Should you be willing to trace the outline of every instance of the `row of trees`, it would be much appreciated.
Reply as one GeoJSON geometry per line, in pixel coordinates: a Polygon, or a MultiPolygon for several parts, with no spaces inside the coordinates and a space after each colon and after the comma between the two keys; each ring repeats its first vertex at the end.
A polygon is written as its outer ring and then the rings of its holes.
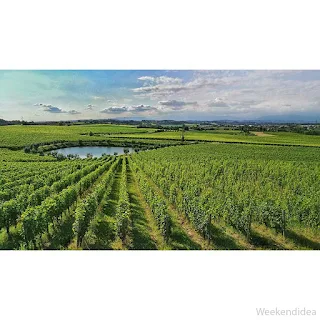
{"type": "Polygon", "coordinates": [[[55,169],[46,173],[39,173],[38,179],[42,181],[42,187],[26,184],[24,184],[11,190],[13,198],[9,200],[0,203],[0,228],[5,227],[9,235],[9,229],[11,225],[15,225],[18,218],[25,211],[30,207],[35,207],[39,205],[48,197],[58,193],[69,186],[78,182],[83,177],[93,171],[101,165],[99,162],[94,164],[88,165],[79,170],[80,166],[71,166],[71,168],[67,166],[63,170],[55,169]],[[47,174],[50,177],[47,179],[47,174]]]}
{"type": "Polygon", "coordinates": [[[162,195],[157,191],[141,169],[136,161],[131,161],[137,179],[142,192],[146,201],[149,206],[154,217],[157,223],[157,226],[160,231],[166,242],[168,241],[171,235],[172,229],[172,222],[171,217],[169,213],[168,206],[162,195]]]}
{"type": "Polygon", "coordinates": [[[119,198],[118,203],[116,209],[116,231],[121,240],[124,241],[128,233],[130,222],[131,217],[131,213],[129,197],[127,189],[127,158],[122,158],[122,167],[120,183],[119,194],[119,198]]]}
{"type": "Polygon", "coordinates": [[[85,247],[91,249],[104,249],[109,248],[110,242],[115,239],[116,233],[114,221],[109,215],[108,210],[109,207],[108,200],[114,184],[115,174],[121,162],[119,156],[116,162],[114,163],[97,189],[103,188],[104,194],[102,199],[96,212],[91,220],[89,224],[88,229],[84,236],[83,241],[81,241],[85,243],[85,247]]]}
{"type": "MultiPolygon", "coordinates": [[[[32,171],[28,174],[24,174],[21,178],[21,176],[15,177],[14,174],[11,177],[11,181],[1,185],[0,188],[0,200],[4,201],[13,198],[18,194],[25,188],[27,188],[29,193],[45,185],[49,185],[56,181],[61,172],[66,171],[71,169],[76,170],[80,169],[79,165],[75,166],[68,166],[64,164],[63,166],[51,166],[36,170],[32,171]]],[[[37,165],[34,165],[34,168],[37,168],[37,165]]]]}
{"type": "MultiPolygon", "coordinates": [[[[227,160],[220,156],[215,156],[215,152],[219,150],[219,146],[213,145],[207,146],[203,145],[179,147],[131,156],[141,168],[157,185],[176,207],[180,213],[185,215],[205,238],[210,238],[210,228],[211,222],[222,220],[235,228],[250,238],[252,233],[252,223],[256,222],[267,226],[285,234],[288,227],[298,225],[302,227],[319,228],[320,224],[320,167],[318,162],[284,161],[285,155],[278,155],[281,160],[266,160],[258,155],[253,159],[240,158],[239,154],[235,155],[229,154],[227,160]]],[[[281,153],[282,149],[278,147],[277,152],[281,153]]],[[[274,155],[274,159],[278,156],[274,155]]]]}
{"type": "Polygon", "coordinates": [[[98,207],[101,202],[103,198],[109,195],[113,182],[114,174],[115,170],[119,162],[119,158],[113,162],[108,171],[104,172],[100,182],[91,189],[92,191],[83,199],[77,204],[75,211],[74,218],[74,222],[72,227],[76,240],[77,247],[80,246],[86,233],[87,232],[91,222],[94,218],[98,210],[98,207]]]}
{"type": "MultiPolygon", "coordinates": [[[[41,237],[45,232],[49,234],[50,226],[55,226],[59,225],[59,221],[63,213],[71,208],[77,200],[80,195],[84,193],[111,164],[111,162],[105,162],[104,164],[98,163],[83,169],[81,174],[77,175],[76,181],[74,174],[69,175],[69,184],[59,192],[53,193],[44,199],[39,205],[33,206],[28,206],[20,215],[15,217],[17,224],[13,232],[9,233],[9,239],[11,234],[15,237],[14,242],[14,246],[18,247],[33,248],[41,248],[41,237]]],[[[11,218],[13,215],[11,211],[11,218]]],[[[10,224],[14,223],[12,220],[10,224]]]]}
{"type": "Polygon", "coordinates": [[[35,163],[33,162],[25,163],[17,162],[13,162],[5,162],[1,164],[0,173],[0,189],[2,189],[6,186],[16,182],[24,178],[31,177],[36,175],[40,172],[44,172],[47,170],[58,169],[67,165],[68,164],[61,163],[57,164],[57,162],[53,167],[52,163],[44,162],[35,163]]]}

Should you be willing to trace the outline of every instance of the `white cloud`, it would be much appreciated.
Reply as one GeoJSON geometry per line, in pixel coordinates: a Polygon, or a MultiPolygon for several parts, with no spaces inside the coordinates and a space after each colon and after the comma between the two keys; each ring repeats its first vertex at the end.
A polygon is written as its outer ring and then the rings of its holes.
{"type": "Polygon", "coordinates": [[[154,98],[168,96],[181,93],[182,94],[188,94],[192,93],[194,94],[204,89],[211,90],[219,86],[225,86],[230,85],[238,80],[235,79],[227,79],[203,77],[199,77],[191,81],[183,83],[182,81],[176,82],[161,82],[149,83],[149,85],[136,88],[133,88],[132,91],[139,96],[154,98]]]}
{"type": "Polygon", "coordinates": [[[53,106],[50,104],[45,104],[39,103],[34,105],[39,106],[41,107],[43,111],[51,113],[65,113],[67,112],[58,107],[53,106]]]}
{"type": "Polygon", "coordinates": [[[109,107],[104,109],[99,112],[103,113],[123,113],[128,111],[128,107],[126,106],[111,106],[113,107],[109,107]]]}
{"type": "Polygon", "coordinates": [[[89,104],[88,104],[85,109],[88,110],[92,110],[97,107],[93,106],[95,105],[89,104]]]}
{"type": "Polygon", "coordinates": [[[33,105],[35,106],[39,106],[42,110],[42,111],[52,113],[59,114],[63,113],[66,114],[77,115],[75,114],[80,114],[82,113],[78,111],[74,109],[73,109],[69,111],[64,110],[58,107],[54,106],[50,104],[37,103],[33,105]]]}
{"type": "Polygon", "coordinates": [[[0,81],[0,87],[4,88],[0,93],[0,105],[4,112],[3,117],[14,118],[17,114],[25,116],[28,114],[39,113],[42,119],[47,119],[50,114],[64,115],[73,114],[79,110],[83,112],[83,119],[90,112],[102,117],[102,113],[127,113],[128,115],[145,114],[151,117],[155,116],[177,119],[188,117],[188,119],[196,118],[199,113],[203,119],[209,118],[213,119],[218,115],[222,115],[226,118],[253,119],[267,115],[292,114],[299,112],[320,114],[320,71],[299,71],[263,70],[253,71],[239,70],[201,71],[181,71],[177,73],[163,71],[162,75],[150,76],[142,76],[147,74],[139,71],[134,80],[130,77],[124,81],[116,77],[109,88],[109,82],[83,81],[77,81],[78,74],[72,75],[71,84],[68,80],[70,75],[52,75],[48,72],[42,73],[22,72],[15,74],[6,71],[0,81]],[[49,101],[53,104],[37,103],[32,111],[28,110],[35,101],[49,101]],[[43,112],[38,112],[37,107],[43,112]]]}
{"type": "Polygon", "coordinates": [[[106,98],[102,96],[92,96],[92,99],[95,100],[106,100],[106,98]]]}
{"type": "Polygon", "coordinates": [[[154,111],[158,109],[149,105],[138,105],[136,106],[131,106],[127,109],[130,111],[133,112],[137,112],[154,111]]]}
{"type": "Polygon", "coordinates": [[[100,111],[102,113],[123,113],[128,112],[135,113],[146,112],[155,111],[158,109],[149,105],[145,105],[141,104],[143,105],[131,106],[114,106],[106,108],[100,111]]]}
{"type": "Polygon", "coordinates": [[[183,107],[193,105],[193,106],[197,105],[197,102],[195,101],[188,101],[176,100],[172,99],[174,100],[169,100],[159,101],[158,103],[159,105],[164,107],[165,108],[178,109],[182,109],[183,107]]]}
{"type": "Polygon", "coordinates": [[[174,78],[165,76],[156,77],[146,76],[142,76],[144,77],[139,77],[138,80],[147,82],[157,84],[178,84],[182,83],[182,79],[178,78],[174,78]]]}
{"type": "Polygon", "coordinates": [[[210,107],[217,108],[222,108],[229,107],[229,105],[220,98],[215,98],[214,100],[209,102],[208,106],[210,107]]]}
{"type": "Polygon", "coordinates": [[[110,99],[104,96],[92,96],[91,98],[96,101],[101,101],[110,102],[114,102],[117,100],[113,99],[110,99]]]}
{"type": "Polygon", "coordinates": [[[68,111],[68,113],[72,115],[80,114],[82,113],[78,111],[73,109],[73,110],[68,111]]]}

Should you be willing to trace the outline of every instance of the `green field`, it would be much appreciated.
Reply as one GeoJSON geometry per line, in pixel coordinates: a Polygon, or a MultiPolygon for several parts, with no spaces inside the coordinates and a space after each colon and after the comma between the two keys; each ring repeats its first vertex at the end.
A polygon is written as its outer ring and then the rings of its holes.
{"type": "Polygon", "coordinates": [[[112,125],[84,125],[62,126],[34,125],[16,125],[12,126],[0,126],[0,147],[21,147],[36,143],[50,142],[58,140],[70,141],[85,140],[102,140],[106,139],[105,137],[93,136],[89,136],[89,132],[109,134],[132,133],[142,133],[155,131],[152,129],[138,129],[132,126],[112,125]]]}
{"type": "MultiPolygon", "coordinates": [[[[181,140],[181,131],[172,131],[158,132],[154,129],[146,128],[137,128],[133,126],[115,125],[82,125],[60,126],[38,125],[16,125],[14,126],[0,126],[0,147],[23,147],[31,144],[40,143],[48,143],[59,140],[68,141],[74,141],[83,140],[87,141],[100,140],[117,139],[170,140],[181,140]]],[[[243,135],[240,131],[230,130],[194,131],[191,130],[184,133],[185,140],[196,141],[205,141],[228,142],[263,144],[278,144],[291,145],[314,146],[320,147],[320,136],[314,136],[288,132],[272,132],[265,136],[243,135]]]]}
{"type": "Polygon", "coordinates": [[[320,249],[320,137],[289,133],[274,133],[268,136],[245,135],[238,131],[185,131],[185,142],[181,143],[181,131],[156,132],[152,129],[139,129],[129,126],[105,125],[75,125],[71,126],[0,126],[0,248],[17,250],[32,249],[62,249],[157,250],[239,250],[243,249],[260,250],[320,249]],[[77,145],[79,140],[84,144],[101,144],[138,145],[140,152],[119,156],[112,155],[91,159],[58,159],[39,151],[61,146],[57,141],[63,141],[62,146],[77,145]],[[22,148],[41,143],[48,143],[26,153],[22,148]],[[155,147],[159,149],[143,151],[155,147]]]}
{"type": "MultiPolygon", "coordinates": [[[[316,146],[320,147],[320,137],[318,136],[303,135],[303,134],[280,132],[273,132],[268,136],[258,136],[244,135],[236,132],[230,133],[224,133],[212,131],[208,132],[194,131],[188,131],[184,133],[185,140],[189,140],[224,142],[252,143],[257,144],[273,144],[296,145],[316,146]]],[[[114,136],[127,137],[133,138],[162,139],[170,139],[181,140],[181,132],[175,131],[171,132],[161,132],[137,134],[127,134],[119,135],[115,134],[114,136]]]]}
{"type": "Polygon", "coordinates": [[[21,150],[15,150],[15,151],[5,148],[1,148],[0,151],[0,162],[4,162],[2,161],[9,162],[16,161],[27,162],[52,161],[56,161],[56,159],[49,155],[47,156],[41,156],[38,154],[28,154],[21,150]]]}

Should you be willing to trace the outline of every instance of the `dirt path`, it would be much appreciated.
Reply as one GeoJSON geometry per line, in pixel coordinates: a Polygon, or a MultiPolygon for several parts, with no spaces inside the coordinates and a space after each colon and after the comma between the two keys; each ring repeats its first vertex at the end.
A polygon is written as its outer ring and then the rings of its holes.
{"type": "Polygon", "coordinates": [[[76,209],[79,201],[81,201],[87,197],[87,196],[92,190],[102,180],[104,175],[109,171],[112,165],[111,161],[110,165],[106,171],[96,179],[90,187],[82,192],[79,193],[77,199],[66,211],[62,213],[59,224],[53,224],[53,233],[50,237],[50,242],[48,248],[50,249],[54,249],[62,247],[63,248],[76,249],[74,233],[73,234],[72,228],[74,220],[74,212],[76,209]],[[63,239],[63,241],[60,240],[63,239]]]}
{"type": "Polygon", "coordinates": [[[275,136],[271,134],[267,134],[263,132],[251,132],[255,135],[260,137],[264,137],[275,136]]]}
{"type": "Polygon", "coordinates": [[[191,250],[200,249],[200,250],[211,249],[215,249],[208,241],[204,239],[196,232],[191,224],[184,216],[180,215],[174,206],[167,199],[160,188],[150,179],[146,177],[150,183],[153,188],[161,195],[166,202],[168,206],[170,217],[171,215],[173,225],[172,230],[172,234],[169,243],[172,249],[191,250]]]}
{"type": "Polygon", "coordinates": [[[128,191],[131,205],[132,215],[132,237],[133,235],[132,249],[145,250],[170,249],[166,245],[162,236],[157,228],[156,223],[148,206],[142,194],[138,184],[131,169],[130,164],[128,167],[128,191]]]}

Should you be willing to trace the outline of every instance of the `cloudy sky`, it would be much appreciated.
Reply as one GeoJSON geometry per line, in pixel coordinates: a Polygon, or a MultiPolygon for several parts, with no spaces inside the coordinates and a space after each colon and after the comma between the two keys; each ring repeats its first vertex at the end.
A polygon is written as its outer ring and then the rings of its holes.
{"type": "Polygon", "coordinates": [[[137,71],[0,71],[0,118],[9,120],[18,119],[39,121],[46,120],[60,120],[118,118],[143,119],[209,120],[219,120],[224,119],[241,120],[289,117],[296,116],[313,120],[320,120],[320,71],[246,71],[242,70],[232,71],[137,71]]]}

